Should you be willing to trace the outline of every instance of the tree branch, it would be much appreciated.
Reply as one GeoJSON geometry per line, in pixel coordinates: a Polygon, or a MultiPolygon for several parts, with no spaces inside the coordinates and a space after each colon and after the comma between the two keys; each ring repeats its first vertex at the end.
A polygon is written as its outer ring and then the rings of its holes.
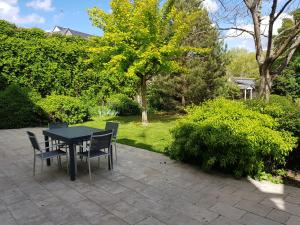
{"type": "Polygon", "coordinates": [[[239,35],[236,36],[239,36],[243,33],[247,33],[252,36],[254,37],[254,32],[241,28],[235,27],[232,27],[228,28],[217,28],[220,30],[230,30],[234,29],[235,30],[243,32],[239,35]]]}
{"type": "Polygon", "coordinates": [[[277,14],[274,19],[274,21],[278,19],[279,16],[283,13],[286,8],[293,0],[287,0],[285,4],[284,5],[277,14]]]}
{"type": "Polygon", "coordinates": [[[288,53],[285,58],[284,62],[280,65],[272,75],[273,77],[273,79],[277,77],[276,76],[280,75],[282,72],[288,65],[293,56],[297,49],[300,45],[300,36],[298,36],[296,40],[291,46],[288,51],[288,53]]]}
{"type": "Polygon", "coordinates": [[[276,11],[277,5],[277,0],[273,0],[273,2],[271,12],[269,16],[269,21],[268,38],[267,48],[266,55],[267,60],[270,57],[272,49],[273,43],[273,28],[275,20],[274,19],[276,11]]]}
{"type": "MultiPolygon", "coordinates": [[[[263,53],[261,38],[261,11],[259,10],[261,5],[260,6],[261,2],[260,0],[253,2],[251,8],[249,8],[253,20],[254,32],[254,38],[256,50],[256,57],[257,61],[259,64],[263,64],[263,56],[262,51],[263,53]],[[253,6],[254,2],[256,4],[254,8],[253,6]]],[[[246,2],[247,2],[247,0],[243,0],[246,2]]],[[[249,1],[248,4],[250,5],[249,1]]]]}
{"type": "Polygon", "coordinates": [[[272,61],[274,61],[279,57],[285,52],[289,45],[296,36],[299,35],[300,31],[300,20],[295,26],[293,32],[290,33],[290,35],[288,35],[288,37],[284,40],[282,44],[274,54],[271,58],[272,58],[272,61]]]}

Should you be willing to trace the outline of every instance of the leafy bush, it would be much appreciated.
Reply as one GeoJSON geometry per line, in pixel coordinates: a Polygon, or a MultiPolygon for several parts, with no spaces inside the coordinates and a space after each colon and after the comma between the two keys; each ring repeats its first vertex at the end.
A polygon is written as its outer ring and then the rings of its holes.
{"type": "Polygon", "coordinates": [[[117,112],[117,114],[122,116],[125,115],[136,115],[140,114],[141,110],[139,104],[135,101],[127,96],[123,94],[115,94],[117,95],[113,95],[107,100],[108,106],[108,107],[117,112]]]}
{"type": "Polygon", "coordinates": [[[246,105],[242,102],[237,102],[219,98],[204,103],[200,106],[195,106],[188,109],[188,115],[172,130],[173,140],[168,150],[171,157],[177,159],[190,162],[191,161],[201,165],[206,169],[217,168],[231,172],[238,177],[246,175],[256,176],[265,172],[272,173],[281,165],[285,165],[285,158],[292,150],[295,145],[296,139],[292,136],[290,132],[276,130],[278,125],[275,119],[268,115],[248,109],[246,105]]]}
{"type": "Polygon", "coordinates": [[[258,111],[262,113],[270,115],[277,120],[278,124],[277,129],[292,132],[294,136],[298,137],[298,144],[289,155],[287,158],[287,163],[286,167],[289,169],[298,170],[300,169],[299,160],[300,162],[300,141],[299,143],[300,137],[300,106],[297,102],[293,102],[292,98],[284,96],[272,95],[268,104],[262,101],[258,100],[247,101],[246,104],[251,107],[251,109],[258,111]]]}
{"type": "Polygon", "coordinates": [[[77,98],[68,96],[58,95],[50,95],[43,99],[38,103],[45,112],[47,112],[49,120],[53,122],[58,120],[60,121],[67,122],[71,124],[80,123],[85,121],[89,119],[89,115],[88,108],[77,98]]]}
{"type": "Polygon", "coordinates": [[[33,91],[26,88],[21,88],[16,85],[9,85],[5,90],[0,92],[0,129],[15,128],[20,128],[24,127],[41,125],[45,121],[46,117],[41,108],[34,104],[42,98],[38,93],[33,91]]]}

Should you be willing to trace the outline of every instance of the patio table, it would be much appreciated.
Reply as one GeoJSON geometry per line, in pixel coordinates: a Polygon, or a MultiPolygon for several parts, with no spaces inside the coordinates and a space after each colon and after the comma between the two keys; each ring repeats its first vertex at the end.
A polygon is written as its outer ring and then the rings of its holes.
{"type": "MultiPolygon", "coordinates": [[[[90,140],[92,133],[96,132],[103,131],[103,129],[98,129],[85,126],[77,126],[75,127],[61,128],[55,129],[51,129],[43,130],[43,134],[45,138],[45,146],[48,150],[49,152],[49,143],[48,141],[49,137],[50,137],[57,140],[65,142],[68,145],[69,149],[69,172],[70,178],[73,182],[76,178],[76,172],[75,168],[76,162],[75,163],[76,157],[76,145],[83,142],[84,141],[90,140]]],[[[47,165],[50,165],[50,160],[47,160],[47,165]]]]}

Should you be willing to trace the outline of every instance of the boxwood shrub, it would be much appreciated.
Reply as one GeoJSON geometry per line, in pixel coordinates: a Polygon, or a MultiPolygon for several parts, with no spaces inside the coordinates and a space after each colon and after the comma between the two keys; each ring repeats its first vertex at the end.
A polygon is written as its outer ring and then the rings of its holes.
{"type": "Polygon", "coordinates": [[[88,108],[81,102],[79,98],[71,97],[72,96],[54,95],[50,95],[45,98],[40,101],[39,101],[38,105],[48,114],[48,119],[53,122],[58,121],[68,122],[70,124],[82,123],[82,122],[86,121],[90,118],[88,108]]]}
{"type": "Polygon", "coordinates": [[[172,158],[184,161],[197,163],[206,169],[217,168],[232,173],[238,177],[247,175],[256,176],[267,173],[274,173],[278,167],[285,164],[285,158],[292,150],[296,143],[296,139],[290,132],[282,130],[278,130],[278,124],[276,120],[270,116],[250,109],[242,102],[227,100],[219,98],[208,101],[199,106],[194,106],[188,109],[188,113],[178,124],[172,131],[173,140],[167,151],[172,158]]]}

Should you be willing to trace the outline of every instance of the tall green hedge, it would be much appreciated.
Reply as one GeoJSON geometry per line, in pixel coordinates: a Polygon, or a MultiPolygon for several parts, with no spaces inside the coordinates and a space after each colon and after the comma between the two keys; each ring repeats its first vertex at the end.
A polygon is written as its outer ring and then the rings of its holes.
{"type": "MultiPolygon", "coordinates": [[[[106,97],[116,92],[121,93],[134,93],[134,83],[130,77],[121,77],[113,76],[98,66],[89,61],[91,55],[90,50],[96,42],[76,36],[50,35],[39,29],[34,28],[30,29],[20,28],[3,20],[0,20],[0,87],[4,81],[9,84],[15,83],[23,87],[28,87],[34,89],[44,97],[53,93],[61,95],[75,96],[79,96],[87,90],[106,97]]],[[[97,39],[96,37],[91,39],[97,39]]]]}

